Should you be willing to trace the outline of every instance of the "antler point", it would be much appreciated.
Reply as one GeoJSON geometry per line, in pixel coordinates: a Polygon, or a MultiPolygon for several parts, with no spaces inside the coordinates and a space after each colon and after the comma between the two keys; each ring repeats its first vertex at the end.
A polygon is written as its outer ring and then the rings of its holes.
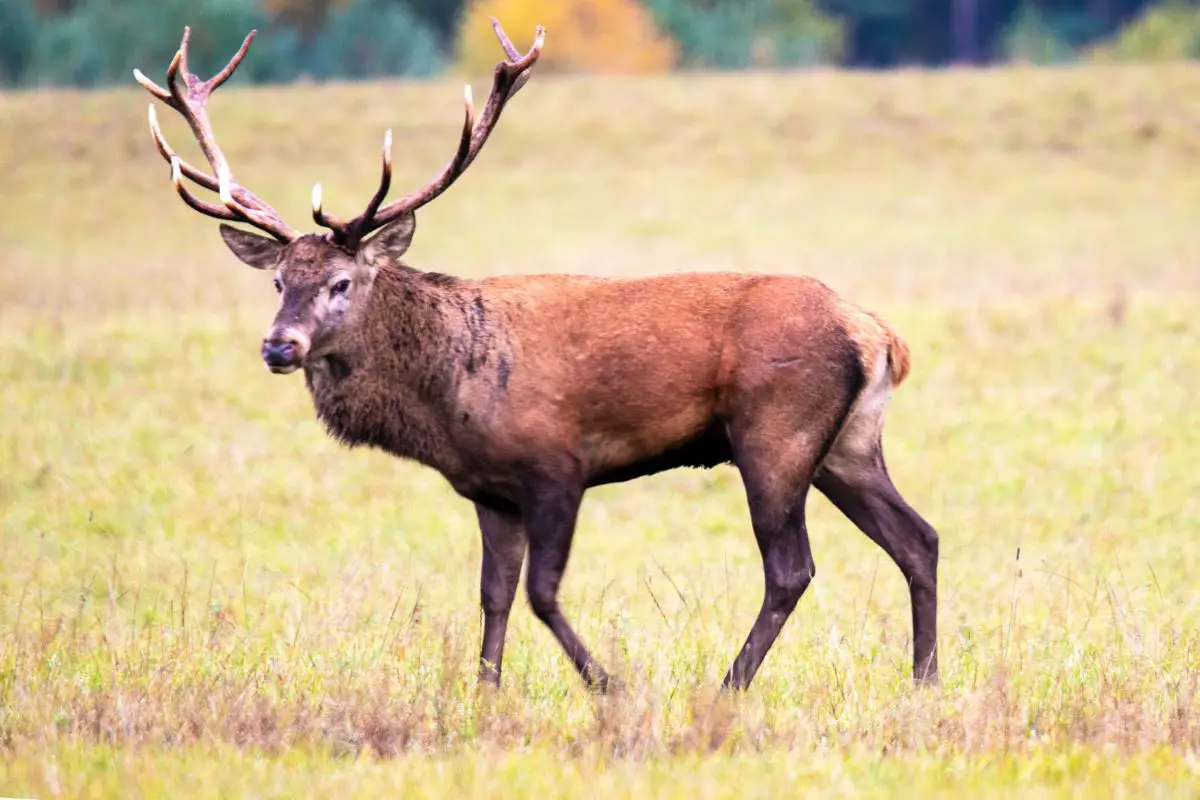
{"type": "Polygon", "coordinates": [[[218,175],[218,183],[219,195],[222,203],[228,207],[234,205],[230,177],[226,171],[221,170],[218,175]]]}
{"type": "Polygon", "coordinates": [[[157,127],[156,109],[154,103],[150,103],[148,106],[148,116],[149,122],[152,127],[157,127]]]}

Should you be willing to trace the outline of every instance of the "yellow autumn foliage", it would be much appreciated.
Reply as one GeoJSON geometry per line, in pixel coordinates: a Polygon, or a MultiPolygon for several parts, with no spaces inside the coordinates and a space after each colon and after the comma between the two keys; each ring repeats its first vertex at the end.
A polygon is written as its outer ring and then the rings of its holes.
{"type": "Polygon", "coordinates": [[[643,74],[666,71],[676,65],[677,49],[673,40],[659,31],[650,12],[635,0],[472,0],[461,19],[458,41],[459,66],[469,74],[489,73],[504,55],[491,27],[490,17],[497,18],[515,45],[523,52],[531,45],[536,25],[546,27],[546,42],[538,67],[539,71],[643,74]]]}

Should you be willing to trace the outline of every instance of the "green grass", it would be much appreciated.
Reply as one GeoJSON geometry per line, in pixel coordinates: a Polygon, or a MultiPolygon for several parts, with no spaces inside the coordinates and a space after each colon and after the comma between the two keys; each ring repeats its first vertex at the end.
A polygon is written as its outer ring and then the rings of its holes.
{"type": "MultiPolygon", "coordinates": [[[[562,596],[568,616],[630,690],[615,699],[588,696],[554,641],[518,600],[499,694],[476,696],[478,541],[472,509],[431,472],[372,452],[341,450],[320,431],[301,380],[268,375],[256,352],[276,299],[267,279],[235,262],[208,221],[180,204],[146,130],[143,92],[0,94],[0,408],[0,795],[19,796],[458,794],[469,796],[774,796],[799,790],[816,795],[1194,795],[1200,778],[1200,414],[1200,179],[1200,68],[1173,66],[929,73],[688,76],[647,79],[538,78],[518,97],[470,174],[422,214],[411,263],[463,275],[548,271],[618,274],[730,268],[813,274],[887,317],[912,345],[914,372],[892,401],[884,442],[900,490],[941,531],[941,689],[912,691],[907,593],[896,567],[816,493],[808,501],[818,575],[746,696],[723,698],[714,691],[757,611],[763,579],[735,471],[681,472],[588,493],[562,596]]],[[[237,176],[306,229],[308,187],[320,179],[331,213],[356,214],[374,187],[381,130],[395,127],[398,192],[432,175],[449,155],[459,118],[457,86],[440,83],[229,90],[213,100],[214,122],[237,176]]],[[[198,158],[183,125],[159,112],[177,149],[198,158]]]]}

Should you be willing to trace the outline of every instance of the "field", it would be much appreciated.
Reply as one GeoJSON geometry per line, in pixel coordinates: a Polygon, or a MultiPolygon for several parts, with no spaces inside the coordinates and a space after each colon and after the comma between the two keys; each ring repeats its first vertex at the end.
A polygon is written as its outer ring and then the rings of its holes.
{"type": "MultiPolygon", "coordinates": [[[[802,795],[1195,796],[1200,779],[1200,68],[1174,66],[925,73],[686,75],[649,79],[534,77],[465,178],[422,213],[410,264],[461,275],[553,271],[611,274],[730,269],[813,274],[888,319],[911,344],[914,370],[891,404],[884,440],[896,485],[940,532],[940,688],[911,688],[908,592],[891,561],[815,492],[808,501],[817,576],[747,694],[726,698],[715,691],[761,603],[762,576],[737,474],[730,468],[674,473],[588,493],[562,595],[566,613],[629,690],[612,698],[591,697],[521,596],[513,613],[501,692],[476,694],[479,542],[472,509],[430,471],[328,441],[315,419],[301,378],[269,375],[257,353],[276,301],[269,279],[237,263],[208,221],[179,203],[145,127],[145,92],[0,94],[0,796],[573,796],[756,797],[802,795]]],[[[460,86],[452,82],[223,90],[212,102],[214,122],[237,176],[299,227],[309,229],[308,190],[319,179],[331,213],[357,214],[375,185],[379,136],[395,127],[396,192],[426,180],[451,153],[460,117],[460,86]]],[[[159,113],[176,148],[199,159],[182,122],[159,113]]]]}

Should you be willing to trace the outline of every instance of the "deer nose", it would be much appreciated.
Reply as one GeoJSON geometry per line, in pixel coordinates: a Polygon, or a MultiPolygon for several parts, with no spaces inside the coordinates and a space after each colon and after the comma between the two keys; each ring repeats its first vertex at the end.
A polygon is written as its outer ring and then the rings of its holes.
{"type": "Polygon", "coordinates": [[[299,352],[295,342],[288,340],[264,340],[261,352],[262,357],[267,366],[273,370],[285,370],[289,371],[299,366],[299,352]]]}

